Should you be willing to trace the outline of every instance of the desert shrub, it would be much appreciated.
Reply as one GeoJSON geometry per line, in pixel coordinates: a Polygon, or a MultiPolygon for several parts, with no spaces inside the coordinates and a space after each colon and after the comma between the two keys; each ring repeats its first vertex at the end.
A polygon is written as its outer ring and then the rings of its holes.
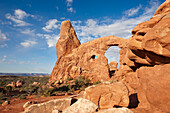
{"type": "Polygon", "coordinates": [[[60,86],[57,90],[57,91],[66,92],[70,89],[69,88],[68,85],[64,85],[60,86]]]}
{"type": "Polygon", "coordinates": [[[38,92],[39,86],[32,86],[31,84],[28,86],[23,88],[22,91],[25,92],[30,95],[38,94],[38,92]]]}
{"type": "Polygon", "coordinates": [[[22,94],[22,96],[21,94],[19,98],[22,99],[26,99],[27,94],[26,96],[26,94],[22,94]]]}
{"type": "Polygon", "coordinates": [[[85,87],[89,85],[90,83],[90,81],[86,78],[81,76],[76,79],[74,79],[74,81],[76,89],[80,89],[81,87],[85,87]]]}
{"type": "Polygon", "coordinates": [[[11,92],[12,91],[12,87],[10,86],[6,86],[5,88],[7,93],[11,92]]]}
{"type": "Polygon", "coordinates": [[[37,90],[37,94],[39,95],[43,95],[44,93],[44,91],[42,87],[39,87],[37,90]]]}
{"type": "Polygon", "coordinates": [[[98,84],[101,83],[98,79],[98,81],[92,84],[96,85],[98,84]]]}
{"type": "Polygon", "coordinates": [[[13,98],[17,98],[20,97],[20,94],[16,95],[14,95],[13,98]]]}
{"type": "Polygon", "coordinates": [[[48,83],[49,79],[49,77],[40,77],[40,78],[39,82],[43,85],[46,85],[48,83]]]}
{"type": "Polygon", "coordinates": [[[72,79],[69,77],[67,77],[67,81],[70,81],[72,79]]]}
{"type": "Polygon", "coordinates": [[[6,84],[6,80],[0,80],[0,86],[5,86],[6,84]]]}
{"type": "Polygon", "coordinates": [[[40,87],[36,86],[30,86],[28,92],[28,93],[32,95],[33,94],[37,94],[38,92],[38,88],[40,87]]]}
{"type": "Polygon", "coordinates": [[[46,96],[52,96],[55,90],[53,89],[55,88],[47,88],[49,89],[45,90],[43,95],[46,96]]]}
{"type": "Polygon", "coordinates": [[[1,91],[0,94],[0,100],[5,100],[3,101],[7,100],[7,96],[6,98],[5,96],[1,91]]]}
{"type": "Polygon", "coordinates": [[[0,99],[1,101],[4,96],[4,93],[2,92],[0,92],[0,99]]]}
{"type": "Polygon", "coordinates": [[[4,88],[0,88],[0,93],[5,94],[3,93],[7,93],[6,92],[4,88]]]}

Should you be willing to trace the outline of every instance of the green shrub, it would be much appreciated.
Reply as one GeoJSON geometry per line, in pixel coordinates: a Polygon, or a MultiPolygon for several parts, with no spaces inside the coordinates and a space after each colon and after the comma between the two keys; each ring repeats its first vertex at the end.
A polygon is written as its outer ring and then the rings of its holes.
{"type": "Polygon", "coordinates": [[[21,94],[19,98],[22,99],[26,99],[27,94],[26,96],[26,94],[22,94],[22,96],[21,94]]]}
{"type": "Polygon", "coordinates": [[[5,86],[6,84],[6,80],[0,80],[0,86],[5,86]]]}
{"type": "Polygon", "coordinates": [[[69,77],[67,77],[67,81],[70,81],[72,79],[69,77]]]}
{"type": "Polygon", "coordinates": [[[5,92],[6,92],[4,88],[0,88],[0,93],[5,94],[5,92]]]}
{"type": "Polygon", "coordinates": [[[90,83],[90,81],[84,77],[81,76],[76,79],[74,79],[74,84],[75,82],[76,89],[80,89],[81,87],[85,87],[89,85],[90,83]]]}
{"type": "Polygon", "coordinates": [[[6,86],[5,88],[8,93],[12,91],[12,87],[10,86],[6,86]]]}
{"type": "Polygon", "coordinates": [[[98,79],[98,81],[92,84],[96,85],[98,84],[101,83],[98,79]]]}
{"type": "Polygon", "coordinates": [[[55,91],[54,88],[50,88],[46,90],[45,90],[43,95],[46,96],[52,96],[55,91]]]}
{"type": "Polygon", "coordinates": [[[14,95],[13,98],[17,98],[21,96],[18,94],[19,95],[14,95]]]}
{"type": "Polygon", "coordinates": [[[4,93],[2,92],[0,92],[0,100],[3,100],[4,98],[4,93]]]}

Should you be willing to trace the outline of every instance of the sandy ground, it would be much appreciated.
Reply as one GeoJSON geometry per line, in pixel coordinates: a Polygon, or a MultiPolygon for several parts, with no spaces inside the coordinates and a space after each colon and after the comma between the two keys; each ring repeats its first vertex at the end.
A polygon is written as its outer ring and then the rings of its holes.
{"type": "Polygon", "coordinates": [[[68,95],[58,96],[44,97],[40,97],[36,98],[35,94],[34,96],[27,96],[27,99],[21,99],[23,100],[18,99],[14,99],[10,100],[10,104],[9,104],[5,106],[0,105],[0,113],[19,113],[24,111],[23,105],[27,102],[30,101],[35,101],[35,100],[39,102],[37,103],[40,103],[55,99],[57,99],[69,97],[74,97],[74,96],[78,98],[82,97],[81,96],[77,96],[77,94],[75,95],[68,95]]]}

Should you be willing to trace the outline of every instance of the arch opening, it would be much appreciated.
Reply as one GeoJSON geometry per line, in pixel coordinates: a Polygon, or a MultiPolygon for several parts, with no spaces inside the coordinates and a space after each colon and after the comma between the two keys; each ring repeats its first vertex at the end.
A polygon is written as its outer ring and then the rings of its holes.
{"type": "Polygon", "coordinates": [[[106,58],[108,59],[109,71],[110,77],[114,76],[115,71],[117,71],[120,65],[120,56],[119,52],[120,48],[117,46],[111,46],[105,53],[106,58]]]}
{"type": "Polygon", "coordinates": [[[92,55],[91,58],[91,59],[95,59],[93,60],[97,59],[97,56],[96,55],[92,55]]]}

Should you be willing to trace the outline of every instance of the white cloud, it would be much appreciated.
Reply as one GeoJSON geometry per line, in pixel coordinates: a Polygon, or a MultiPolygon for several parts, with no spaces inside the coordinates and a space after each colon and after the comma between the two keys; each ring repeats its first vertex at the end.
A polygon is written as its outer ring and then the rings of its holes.
{"type": "Polygon", "coordinates": [[[66,9],[70,12],[75,12],[73,13],[77,12],[71,7],[70,7],[66,9]]]}
{"type": "Polygon", "coordinates": [[[46,34],[37,34],[37,36],[41,37],[46,39],[48,46],[48,47],[52,47],[56,46],[56,44],[60,36],[55,34],[50,34],[52,35],[46,34]]]}
{"type": "Polygon", "coordinates": [[[67,6],[71,6],[73,2],[73,0],[66,0],[67,6]]]}
{"type": "Polygon", "coordinates": [[[20,43],[20,44],[26,48],[27,48],[36,44],[38,43],[36,41],[26,40],[25,41],[20,43]]]}
{"type": "Polygon", "coordinates": [[[20,9],[16,9],[14,12],[14,15],[12,15],[9,13],[8,13],[5,15],[7,19],[8,19],[14,22],[15,23],[14,26],[27,26],[31,25],[31,24],[24,21],[23,20],[23,19],[29,17],[27,16],[34,17],[34,15],[28,14],[24,11],[20,9]]]}
{"type": "Polygon", "coordinates": [[[67,19],[64,17],[59,18],[62,20],[67,19]]]}
{"type": "Polygon", "coordinates": [[[10,13],[6,14],[6,18],[11,20],[16,24],[13,26],[25,26],[32,25],[22,20],[20,20],[16,18],[10,14],[8,14],[10,13]]]}
{"type": "Polygon", "coordinates": [[[129,17],[132,16],[136,15],[138,13],[142,6],[140,5],[136,8],[132,8],[126,11],[125,10],[125,14],[129,16],[129,17]]]}
{"type": "Polygon", "coordinates": [[[4,41],[5,41],[9,40],[4,33],[2,33],[1,29],[0,31],[0,43],[4,41]]]}
{"type": "Polygon", "coordinates": [[[0,23],[3,25],[7,25],[5,24],[11,25],[13,23],[9,21],[5,21],[0,23]]]}
{"type": "Polygon", "coordinates": [[[0,43],[0,48],[8,47],[9,46],[5,43],[1,44],[0,43]]]}
{"type": "Polygon", "coordinates": [[[6,60],[7,56],[3,56],[0,60],[0,63],[4,63],[6,60]]]}
{"type": "Polygon", "coordinates": [[[73,0],[66,0],[67,6],[67,10],[68,12],[72,12],[75,13],[76,12],[73,8],[72,6],[73,0]]]}
{"type": "Polygon", "coordinates": [[[20,9],[16,9],[14,12],[15,17],[18,19],[24,19],[24,18],[29,16],[29,14],[28,14],[24,11],[23,11],[20,9]]]}
{"type": "Polygon", "coordinates": [[[46,26],[42,28],[44,31],[48,32],[52,32],[52,30],[59,28],[60,24],[56,24],[59,22],[57,19],[50,19],[47,23],[46,21],[46,26]]]}
{"type": "Polygon", "coordinates": [[[28,28],[24,30],[19,31],[21,32],[21,33],[34,36],[35,34],[35,30],[30,30],[30,28],[28,28]]]}
{"type": "MultiPolygon", "coordinates": [[[[159,6],[159,2],[157,2],[157,0],[154,1],[152,0],[153,5],[149,5],[152,7],[147,7],[142,10],[141,15],[136,16],[130,19],[128,15],[123,15],[121,19],[116,19],[118,20],[107,18],[109,19],[104,18],[104,20],[110,20],[108,21],[104,21],[100,19],[101,20],[95,19],[89,19],[84,22],[73,21],[73,27],[74,27],[76,31],[78,36],[79,36],[81,43],[84,43],[91,40],[95,38],[99,38],[100,37],[112,35],[121,37],[126,38],[130,38],[131,34],[131,30],[138,24],[145,21],[149,20],[151,18],[158,7],[159,6]]],[[[141,6],[139,5],[137,9],[139,10],[141,6]]],[[[134,12],[133,14],[135,14],[134,12]]]]}
{"type": "Polygon", "coordinates": [[[9,40],[4,33],[1,32],[1,29],[0,31],[0,47],[2,48],[7,47],[7,44],[4,42],[7,41],[9,40]]]}

